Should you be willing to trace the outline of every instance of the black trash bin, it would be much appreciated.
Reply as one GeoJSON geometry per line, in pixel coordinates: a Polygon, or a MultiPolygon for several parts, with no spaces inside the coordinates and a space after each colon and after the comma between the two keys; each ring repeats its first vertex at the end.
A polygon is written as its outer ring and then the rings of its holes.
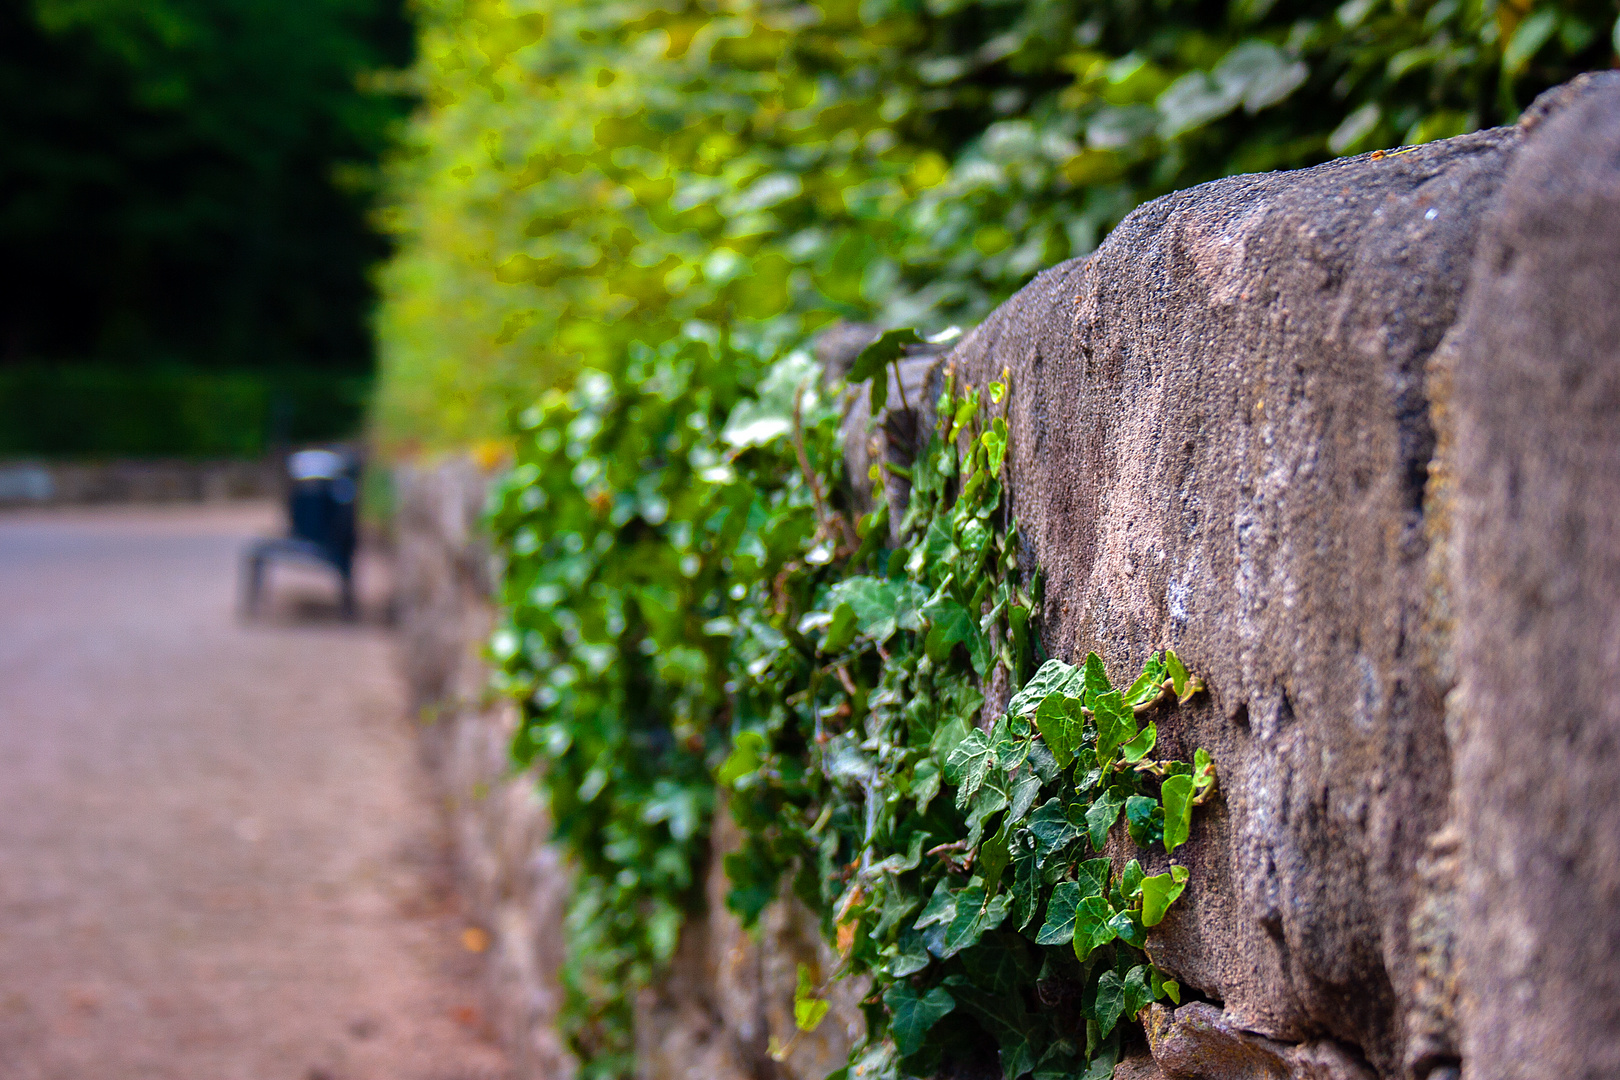
{"type": "Polygon", "coordinates": [[[245,560],[244,612],[251,615],[257,612],[263,590],[266,565],[275,558],[326,565],[338,575],[343,614],[352,618],[356,610],[353,580],[354,555],[357,543],[356,511],[360,466],[359,457],[350,451],[324,448],[299,451],[288,456],[288,536],[256,540],[248,549],[245,560]]]}

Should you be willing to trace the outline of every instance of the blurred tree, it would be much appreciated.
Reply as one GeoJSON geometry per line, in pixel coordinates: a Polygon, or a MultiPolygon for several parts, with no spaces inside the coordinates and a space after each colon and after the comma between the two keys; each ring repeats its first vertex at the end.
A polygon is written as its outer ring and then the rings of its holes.
{"type": "Polygon", "coordinates": [[[366,224],[376,160],[407,103],[398,94],[367,92],[368,74],[410,63],[413,34],[397,0],[0,0],[0,362],[73,359],[218,367],[307,365],[358,372],[370,368],[370,266],[386,254],[386,245],[366,224]]]}
{"type": "Polygon", "coordinates": [[[425,101],[394,164],[386,220],[401,246],[381,276],[379,431],[399,445],[460,442],[501,433],[507,409],[583,367],[609,368],[628,341],[655,343],[684,331],[772,348],[796,343],[835,316],[933,328],[975,321],[1046,266],[1088,251],[1142,200],[1223,175],[1292,167],[1512,121],[1539,90],[1615,60],[1616,0],[419,0],[420,58],[414,74],[425,101]]]}

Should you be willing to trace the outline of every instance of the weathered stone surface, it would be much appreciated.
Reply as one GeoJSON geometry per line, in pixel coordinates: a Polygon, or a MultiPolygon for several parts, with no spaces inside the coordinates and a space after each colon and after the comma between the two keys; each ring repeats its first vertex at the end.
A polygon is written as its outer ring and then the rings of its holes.
{"type": "Polygon", "coordinates": [[[1450,550],[1456,686],[1448,711],[1455,775],[1453,799],[1460,842],[1456,947],[1463,1078],[1620,1077],[1620,548],[1620,74],[1590,80],[1538,121],[1513,164],[1480,244],[1461,321],[1447,348],[1447,477],[1454,486],[1450,550]]]}
{"type": "Polygon", "coordinates": [[[569,870],[560,851],[548,844],[549,823],[529,772],[513,773],[508,748],[516,717],[510,704],[490,705],[485,691],[489,674],[481,655],[493,619],[489,599],[489,550],[476,528],[489,477],[468,461],[450,460],[435,465],[396,470],[396,595],[404,672],[423,721],[423,746],[447,807],[455,841],[458,882],[470,915],[490,933],[490,1012],[517,1077],[568,1080],[577,1070],[555,1026],[563,998],[559,979],[569,870]]]}
{"type": "MultiPolygon", "coordinates": [[[[1052,269],[989,318],[947,361],[976,384],[1011,368],[1012,497],[1030,558],[1047,573],[1045,639],[1053,654],[1074,660],[1095,648],[1119,675],[1168,644],[1209,679],[1210,698],[1160,729],[1170,753],[1208,746],[1221,766],[1222,795],[1200,818],[1183,856],[1196,883],[1148,944],[1156,962],[1223,1007],[1224,1028],[1294,1047],[1285,1076],[1337,1075],[1333,1061],[1387,1077],[1441,1075],[1461,1056],[1469,1075],[1505,1075],[1561,1042],[1538,1075],[1613,1075],[1620,1070],[1620,995],[1614,992],[1620,873],[1616,705],[1601,693],[1617,660],[1620,375],[1615,372],[1620,221],[1613,199],[1615,84],[1591,80],[1550,97],[1523,125],[1292,173],[1230,178],[1169,196],[1135,211],[1093,256],[1052,269]],[[1476,410],[1456,441],[1469,478],[1453,509],[1424,502],[1435,438],[1425,367],[1458,315],[1481,242],[1501,229],[1496,286],[1476,285],[1469,310],[1493,308],[1496,321],[1469,340],[1515,357],[1458,378],[1457,406],[1476,410]],[[1451,598],[1430,546],[1443,554],[1451,512],[1460,523],[1454,574],[1469,585],[1451,598]],[[1454,602],[1466,705],[1446,710],[1454,602]],[[1455,795],[1461,833],[1445,829],[1455,795]],[[1497,204],[1510,167],[1515,190],[1497,204]]],[[[1181,1056],[1165,1075],[1222,1076],[1181,1056]]]]}

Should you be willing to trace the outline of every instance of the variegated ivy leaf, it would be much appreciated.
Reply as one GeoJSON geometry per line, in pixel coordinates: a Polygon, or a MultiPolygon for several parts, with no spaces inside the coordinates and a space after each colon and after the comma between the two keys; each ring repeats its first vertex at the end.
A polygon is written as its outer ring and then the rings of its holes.
{"type": "Polygon", "coordinates": [[[1084,684],[1080,670],[1059,660],[1049,658],[1031,678],[1010,700],[1007,709],[1009,713],[1025,715],[1033,711],[1050,693],[1062,693],[1076,698],[1083,694],[1084,684]]]}

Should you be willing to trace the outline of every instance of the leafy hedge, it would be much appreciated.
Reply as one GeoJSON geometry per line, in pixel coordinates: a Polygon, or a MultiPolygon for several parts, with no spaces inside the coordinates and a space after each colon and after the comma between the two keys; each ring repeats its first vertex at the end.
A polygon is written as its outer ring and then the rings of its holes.
{"type": "Polygon", "coordinates": [[[1109,4],[1051,0],[810,0],[800,3],[723,0],[424,0],[417,84],[426,102],[394,167],[394,200],[381,217],[402,245],[383,277],[381,432],[401,446],[504,435],[506,412],[584,368],[607,369],[632,341],[667,341],[693,318],[723,327],[745,348],[789,346],[834,316],[936,327],[977,318],[1045,266],[1090,249],[1127,211],[1148,197],[1227,173],[1306,165],[1333,155],[1432,139],[1512,119],[1538,90],[1614,59],[1615,0],[1115,0],[1109,4]]]}
{"type": "MultiPolygon", "coordinates": [[[[1171,863],[1151,876],[1133,859],[1116,875],[1102,853],[1117,822],[1137,846],[1171,855],[1189,837],[1193,807],[1213,793],[1214,765],[1201,750],[1192,764],[1152,758],[1163,710],[1202,689],[1173,653],[1155,654],[1128,688],[1115,690],[1096,655],[1080,669],[1039,657],[1039,577],[1019,573],[1016,528],[1006,509],[1006,385],[943,387],[934,434],[914,463],[872,477],[910,489],[906,516],[891,530],[887,500],[857,522],[843,470],[836,411],[812,361],[796,353],[765,370],[749,355],[691,338],[635,351],[612,373],[587,372],[571,393],[552,392],[520,418],[519,462],[497,493],[491,524],[505,557],[504,620],[493,641],[503,688],[524,703],[517,756],[541,762],[540,781],[580,873],[568,918],[566,1031],[589,1076],[632,1075],[631,997],[673,953],[704,851],[717,783],[746,839],[726,860],[730,908],[750,923],[787,883],[817,915],[842,960],[836,971],[801,970],[796,1016],[807,1031],[826,1014],[825,989],[835,977],[868,976],[867,1035],[851,1057],[858,1076],[930,1075],[943,1062],[998,1056],[1006,1077],[1107,1076],[1119,1055],[1119,1021],[1180,990],[1141,953],[1146,934],[1187,885],[1187,870],[1171,863]],[[985,708],[990,685],[1020,688],[1003,707],[985,708]],[[930,1030],[957,1008],[973,1021],[930,1030]]],[[[855,366],[881,404],[902,334],[883,337],[855,366]]]]}
{"type": "Polygon", "coordinates": [[[22,364],[0,367],[0,454],[39,454],[63,457],[111,456],[260,457],[277,441],[294,443],[352,437],[360,433],[370,378],[319,371],[203,371],[181,367],[147,368],[84,364],[22,364]]]}

